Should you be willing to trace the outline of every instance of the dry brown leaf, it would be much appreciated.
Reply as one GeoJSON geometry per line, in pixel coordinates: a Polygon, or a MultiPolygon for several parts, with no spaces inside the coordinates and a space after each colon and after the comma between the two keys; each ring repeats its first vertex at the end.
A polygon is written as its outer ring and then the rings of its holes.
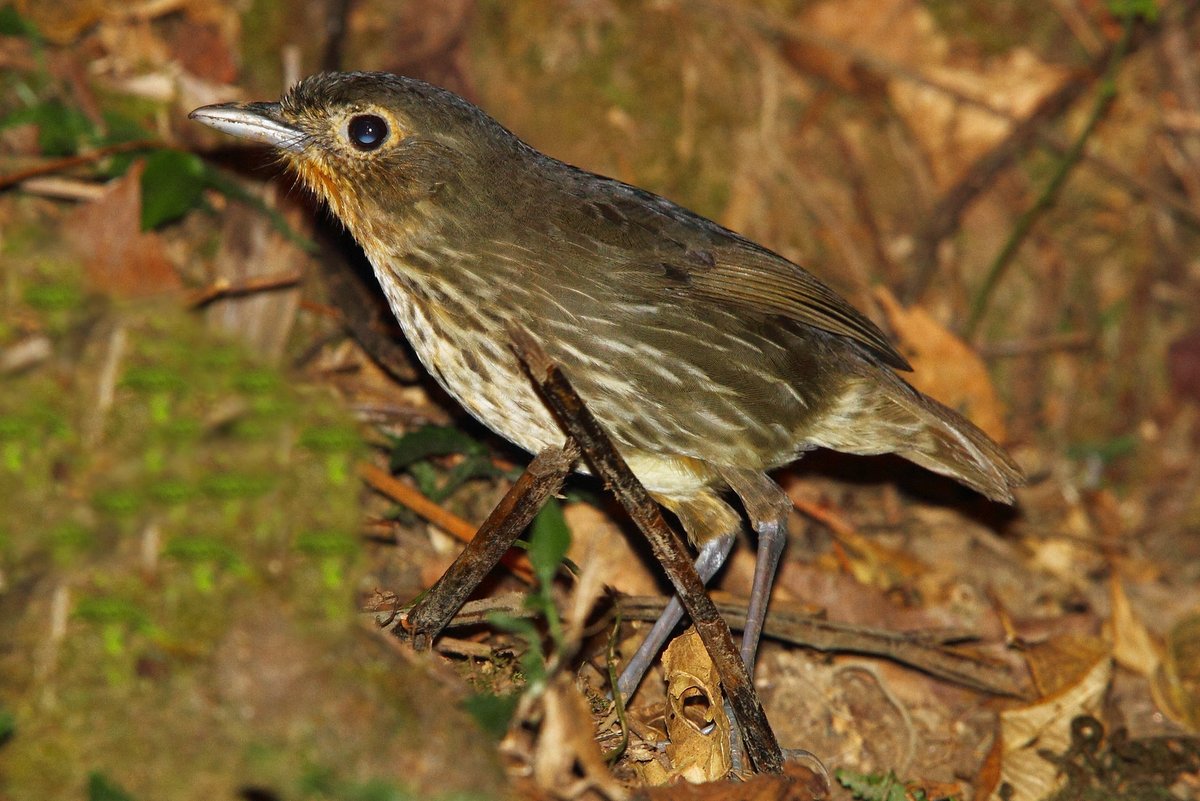
{"type": "Polygon", "coordinates": [[[1110,595],[1112,607],[1112,616],[1110,621],[1113,644],[1113,656],[1121,666],[1147,677],[1152,676],[1161,660],[1161,648],[1133,610],[1120,577],[1114,574],[1110,582],[1110,595]]]}
{"type": "Polygon", "coordinates": [[[731,726],[724,709],[719,678],[715,666],[694,627],[690,627],[668,646],[663,656],[663,672],[668,678],[667,700],[668,710],[666,722],[669,738],[666,750],[673,768],[671,779],[678,777],[693,783],[711,782],[724,778],[731,768],[731,726]]]}
{"type": "Polygon", "coordinates": [[[1042,61],[1029,49],[1017,48],[984,64],[965,68],[948,64],[928,64],[922,72],[935,85],[900,79],[889,83],[889,94],[898,113],[903,117],[923,148],[940,189],[951,186],[972,163],[999,143],[1013,129],[1013,121],[1027,117],[1042,99],[1059,87],[1069,76],[1065,70],[1042,61]],[[953,93],[984,104],[1005,116],[963,101],[953,93]]]}
{"type": "Polygon", "coordinates": [[[1173,720],[1194,732],[1200,732],[1200,610],[1176,622],[1168,633],[1166,641],[1165,656],[1152,678],[1151,689],[1157,706],[1173,720]]]}
{"type": "Polygon", "coordinates": [[[661,592],[661,587],[644,558],[633,549],[626,534],[605,512],[589,503],[571,503],[564,506],[564,516],[573,538],[567,555],[575,562],[582,565],[588,559],[600,559],[619,568],[605,573],[605,578],[609,586],[619,592],[629,595],[653,595],[661,592]]]}
{"type": "Polygon", "coordinates": [[[186,71],[207,81],[220,84],[232,84],[238,76],[237,58],[227,36],[226,26],[213,22],[202,22],[183,17],[171,34],[171,47],[174,57],[186,71]]]}
{"type": "Polygon", "coordinates": [[[86,30],[101,20],[105,12],[106,0],[55,0],[51,3],[44,0],[17,0],[16,7],[20,14],[34,24],[41,35],[54,44],[66,44],[74,41],[86,30]]]}
{"type": "Polygon", "coordinates": [[[552,679],[544,693],[536,696],[527,694],[523,697],[514,722],[502,746],[502,750],[520,759],[529,761],[528,770],[536,784],[556,797],[569,799],[598,796],[613,801],[623,801],[628,793],[613,777],[593,736],[593,722],[588,703],[568,674],[560,673],[552,679]],[[531,754],[519,735],[527,726],[537,730],[531,754]]]}
{"type": "Polygon", "coordinates": [[[1057,765],[1041,756],[1038,751],[1047,750],[1054,753],[1064,753],[1071,744],[1071,726],[1073,719],[1080,715],[1097,715],[1112,674],[1112,661],[1107,653],[1092,651],[1092,662],[1084,670],[1075,672],[1070,681],[1061,691],[1047,696],[1035,704],[1002,712],[1000,716],[1000,736],[997,743],[999,770],[991,772],[988,778],[980,777],[981,786],[994,801],[1002,799],[998,789],[1006,784],[1011,790],[1011,795],[1004,796],[1005,801],[1037,801],[1053,794],[1067,780],[1057,765]]]}
{"type": "Polygon", "coordinates": [[[827,780],[800,761],[786,761],[781,774],[757,774],[744,779],[722,781],[702,784],[693,784],[686,782],[647,788],[633,796],[633,801],[734,801],[818,801],[830,797],[827,780]]]}
{"type": "Polygon", "coordinates": [[[128,297],[146,296],[179,289],[183,285],[176,270],[166,257],[161,239],[154,233],[141,231],[141,204],[140,181],[145,162],[139,161],[132,166],[124,176],[112,182],[103,196],[76,209],[65,227],[72,244],[83,261],[87,279],[93,288],[102,292],[128,297]]]}
{"type": "Polygon", "coordinates": [[[949,48],[946,38],[937,28],[933,17],[923,5],[915,0],[830,0],[811,7],[798,20],[803,29],[830,41],[830,46],[821,46],[818,41],[789,40],[784,47],[785,57],[803,71],[818,75],[849,92],[860,92],[866,84],[885,85],[890,76],[879,70],[866,71],[861,64],[842,51],[851,48],[886,62],[912,69],[924,64],[944,61],[949,48]]]}
{"type": "Polygon", "coordinates": [[[1111,646],[1099,638],[1087,635],[1068,633],[1031,646],[1025,651],[1024,655],[1039,695],[1044,698],[1060,693],[1073,684],[1099,660],[1111,656],[1111,646]]]}
{"type": "Polygon", "coordinates": [[[969,345],[934,319],[920,307],[904,308],[886,287],[878,287],[875,293],[899,341],[899,349],[913,365],[915,371],[906,377],[916,388],[963,414],[995,440],[1002,442],[1006,439],[1003,409],[983,361],[969,345]]]}

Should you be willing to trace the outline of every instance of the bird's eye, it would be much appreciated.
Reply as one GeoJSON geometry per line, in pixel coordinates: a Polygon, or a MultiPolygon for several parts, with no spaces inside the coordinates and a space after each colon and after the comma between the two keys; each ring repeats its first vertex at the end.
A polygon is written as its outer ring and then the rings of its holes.
{"type": "Polygon", "coordinates": [[[372,151],[380,147],[386,139],[389,133],[388,125],[384,119],[377,115],[363,114],[352,117],[349,121],[347,127],[347,133],[350,141],[355,148],[364,152],[372,151]]]}

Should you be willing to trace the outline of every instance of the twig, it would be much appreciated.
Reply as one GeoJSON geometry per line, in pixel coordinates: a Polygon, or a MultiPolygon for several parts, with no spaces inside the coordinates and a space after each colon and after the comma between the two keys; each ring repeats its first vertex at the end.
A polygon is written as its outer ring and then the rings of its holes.
{"type": "Polygon", "coordinates": [[[303,279],[302,273],[295,271],[289,271],[272,275],[258,276],[235,282],[222,278],[193,293],[188,301],[188,306],[193,309],[202,307],[218,299],[229,297],[237,297],[267,291],[295,286],[303,279]]]}
{"type": "Polygon", "coordinates": [[[622,619],[622,611],[620,606],[616,604],[616,617],[613,623],[606,647],[606,667],[613,698],[614,710],[621,731],[621,735],[618,745],[606,753],[605,757],[607,762],[611,765],[615,764],[625,752],[629,743],[629,732],[625,706],[625,699],[620,691],[616,666],[616,642],[622,619]]]}
{"type": "Polygon", "coordinates": [[[1091,84],[1088,72],[1064,81],[1058,89],[1042,99],[1028,116],[1014,123],[1008,135],[994,147],[971,164],[955,184],[939,198],[918,238],[912,259],[916,272],[901,296],[908,305],[918,301],[937,273],[939,244],[959,228],[962,217],[976,199],[992,186],[998,176],[1034,143],[1047,123],[1063,115],[1091,84]]]}
{"type": "Polygon", "coordinates": [[[1055,172],[1035,203],[1021,215],[1004,246],[994,259],[972,304],[970,314],[963,330],[964,339],[971,339],[983,317],[992,293],[1007,270],[1017,252],[1034,225],[1053,204],[1060,189],[1081,157],[1087,142],[1116,97],[1116,73],[1127,52],[1137,25],[1137,16],[1130,15],[1126,18],[1121,38],[1111,53],[1091,115],[1069,150],[1061,159],[1055,172]]]}
{"type": "MultiPolygon", "coordinates": [[[[469,543],[477,536],[475,527],[468,522],[443,508],[423,495],[410,485],[397,479],[382,469],[364,461],[358,465],[357,472],[366,483],[462,542],[469,543]]],[[[532,569],[523,554],[515,554],[501,558],[508,569],[527,583],[531,583],[533,576],[532,569]]]]}
{"type": "Polygon", "coordinates": [[[514,325],[510,331],[514,350],[541,393],[543,399],[571,438],[578,443],[593,470],[604,482],[641,530],[680,598],[714,663],[742,734],[751,767],[759,772],[778,773],[782,771],[783,759],[779,744],[768,722],[746,668],[734,644],[728,624],[722,619],[693,566],[691,556],[679,535],[665,522],[657,505],[629,469],[606,433],[571,386],[564,374],[526,330],[514,325]]]}
{"type": "MultiPolygon", "coordinates": [[[[925,632],[898,632],[827,620],[775,603],[765,625],[764,634],[778,641],[827,653],[845,653],[880,657],[911,667],[943,680],[983,693],[1019,698],[1027,698],[1030,690],[1017,679],[1010,665],[948,645],[946,637],[925,632]]],[[[510,594],[467,602],[447,625],[447,629],[468,628],[487,624],[491,615],[498,613],[524,617],[538,614],[525,607],[523,594],[510,594]]],[[[654,621],[660,616],[668,599],[661,596],[628,596],[614,599],[615,613],[628,620],[654,621]]],[[[742,630],[745,623],[745,604],[736,602],[716,602],[718,611],[734,630],[742,630]]],[[[381,612],[391,612],[392,606],[388,605],[364,612],[378,617],[381,612]]]]}
{"type": "Polygon", "coordinates": [[[578,450],[570,441],[560,448],[550,448],[538,454],[493,510],[455,561],[407,615],[403,626],[411,633],[415,649],[425,649],[462,606],[466,599],[496,565],[550,497],[558,492],[573,463],[578,459],[578,450]]]}
{"type": "Polygon", "coordinates": [[[978,347],[979,355],[986,359],[1006,358],[1024,356],[1059,351],[1068,351],[1085,350],[1094,346],[1096,338],[1094,334],[1084,331],[1078,331],[1019,340],[986,343],[978,347]]]}
{"type": "Polygon", "coordinates": [[[32,178],[57,173],[80,166],[90,164],[112,155],[141,150],[152,150],[165,147],[164,143],[154,140],[138,140],[112,144],[84,153],[43,162],[5,175],[0,175],[0,191],[32,178]]]}

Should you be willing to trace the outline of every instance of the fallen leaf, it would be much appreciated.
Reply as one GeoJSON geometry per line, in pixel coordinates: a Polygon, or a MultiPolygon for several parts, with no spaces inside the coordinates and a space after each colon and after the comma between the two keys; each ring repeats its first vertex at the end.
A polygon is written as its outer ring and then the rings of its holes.
{"type": "Polygon", "coordinates": [[[692,783],[709,782],[724,778],[731,768],[731,726],[724,709],[720,682],[715,666],[694,627],[690,627],[667,647],[663,656],[663,672],[668,678],[666,723],[669,739],[666,751],[673,767],[671,779],[678,777],[692,783]]]}
{"type": "Polygon", "coordinates": [[[968,67],[946,64],[928,64],[921,72],[930,82],[921,82],[898,78],[889,82],[889,94],[894,107],[925,151],[939,188],[946,188],[954,184],[968,167],[1009,135],[1015,123],[1030,114],[1042,100],[1069,78],[1067,70],[1041,61],[1031,50],[1019,47],[1005,54],[968,67]]]}
{"type": "Polygon", "coordinates": [[[501,748],[511,756],[528,762],[527,771],[539,788],[560,798],[578,798],[590,791],[610,801],[623,801],[629,794],[611,774],[598,744],[593,736],[593,721],[588,703],[569,674],[559,673],[541,695],[527,694],[522,697],[515,719],[501,748]],[[531,728],[537,732],[531,749],[522,739],[524,732],[531,728]]]}
{"type": "Polygon", "coordinates": [[[572,535],[568,556],[582,566],[586,560],[599,559],[605,564],[619,567],[605,572],[604,577],[608,586],[621,593],[632,596],[661,594],[662,587],[644,558],[633,549],[625,532],[602,510],[591,504],[578,502],[563,505],[563,513],[572,535]]]}
{"type": "Polygon", "coordinates": [[[1002,442],[1006,439],[1003,409],[984,362],[969,345],[919,307],[904,308],[886,287],[878,287],[875,293],[899,341],[900,350],[910,361],[914,369],[913,373],[904,377],[918,389],[967,417],[992,438],[1002,442]]]}
{"type": "Polygon", "coordinates": [[[1153,675],[1161,659],[1161,649],[1142,621],[1138,618],[1133,610],[1120,577],[1114,574],[1110,582],[1110,595],[1112,607],[1111,625],[1113,645],[1113,656],[1121,666],[1147,677],[1153,675]]]}
{"type": "Polygon", "coordinates": [[[1112,661],[1107,653],[1092,651],[1092,662],[1084,670],[1076,672],[1062,689],[1031,705],[1004,711],[1000,715],[1000,734],[996,746],[1000,756],[993,754],[989,761],[999,760],[999,771],[992,770],[979,777],[982,794],[978,796],[1000,801],[1036,801],[1049,797],[1065,783],[1066,779],[1057,765],[1043,757],[1040,752],[1064,753],[1072,742],[1072,722],[1079,714],[1096,716],[1112,675],[1112,661]]]}
{"type": "Polygon", "coordinates": [[[179,289],[183,285],[176,270],[166,257],[161,239],[153,232],[141,231],[141,177],[145,163],[139,160],[121,177],[112,182],[103,196],[76,209],[64,227],[73,246],[82,259],[89,284],[98,291],[126,297],[146,296],[179,289]]]}
{"type": "Polygon", "coordinates": [[[1167,636],[1164,658],[1151,678],[1151,689],[1156,705],[1173,720],[1194,732],[1200,732],[1200,610],[1175,622],[1167,636]]]}

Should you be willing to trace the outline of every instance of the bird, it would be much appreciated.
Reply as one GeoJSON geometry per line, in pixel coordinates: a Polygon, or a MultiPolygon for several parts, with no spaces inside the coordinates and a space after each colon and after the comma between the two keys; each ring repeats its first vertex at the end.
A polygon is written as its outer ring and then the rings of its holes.
{"type": "MultiPolygon", "coordinates": [[[[706,583],[723,565],[744,523],[729,494],[736,497],[757,534],[757,554],[740,654],[752,672],[772,585],[786,538],[790,500],[769,473],[817,448],[867,455],[892,453],[963,484],[995,502],[1011,503],[1024,474],[1003,449],[963,416],[916,390],[897,373],[912,368],[879,327],[813,274],[779,254],[657,194],[562,162],[533,148],[475,105],[458,95],[414,78],[379,72],[318,73],[291,86],[278,102],[239,102],[203,106],[189,116],[208,127],[274,148],[303,184],[321,198],[362,247],[392,310],[421,363],[448,394],[485,426],[532,454],[562,444],[563,434],[511,351],[506,332],[518,324],[557,362],[649,494],[677,518],[697,552],[695,567],[706,583]]],[[[617,688],[632,694],[683,614],[675,597],[622,671],[617,688]]]]}

